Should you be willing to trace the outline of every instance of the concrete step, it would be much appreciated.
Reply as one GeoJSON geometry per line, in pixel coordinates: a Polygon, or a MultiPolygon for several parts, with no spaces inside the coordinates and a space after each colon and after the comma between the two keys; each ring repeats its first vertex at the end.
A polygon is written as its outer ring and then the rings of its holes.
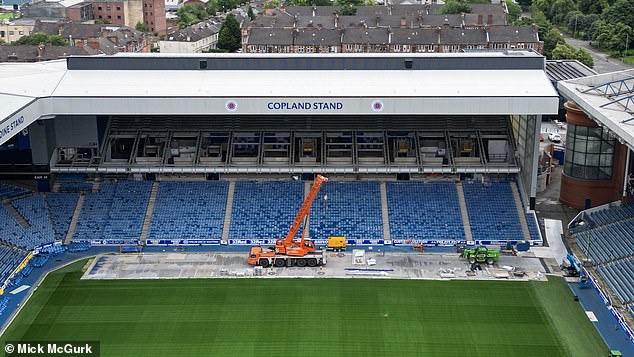
{"type": "Polygon", "coordinates": [[[69,245],[74,235],[80,215],[83,206],[85,201],[86,195],[84,194],[80,194],[69,227],[67,234],[64,241],[64,245],[69,245]]]}
{"type": "Polygon", "coordinates": [[[383,240],[391,240],[389,217],[388,201],[387,194],[386,182],[382,181],[380,184],[381,209],[382,214],[383,236],[383,240]]]}
{"type": "Polygon", "coordinates": [[[101,186],[101,181],[97,181],[93,182],[92,188],[92,192],[94,193],[98,193],[99,192],[100,184],[101,186]]]}
{"type": "Polygon", "coordinates": [[[463,187],[462,182],[459,182],[456,187],[458,195],[460,208],[461,212],[461,217],[465,233],[465,237],[467,241],[473,241],[472,231],[471,230],[467,207],[463,187]]]}
{"type": "Polygon", "coordinates": [[[9,202],[5,202],[4,205],[6,209],[15,220],[24,228],[28,228],[31,226],[30,225],[27,219],[9,202]]]}
{"type": "Polygon", "coordinates": [[[531,239],[529,231],[525,213],[520,197],[519,192],[515,184],[511,183],[511,187],[516,207],[518,214],[521,227],[523,236],[523,240],[529,241],[531,239]]]}
{"type": "Polygon", "coordinates": [[[151,193],[149,198],[147,207],[142,228],[140,239],[144,244],[146,240],[149,231],[155,205],[157,195],[160,183],[159,181],[154,181],[152,186],[151,193]]]}
{"type": "Polygon", "coordinates": [[[222,240],[228,240],[230,231],[231,219],[232,210],[234,198],[235,188],[235,180],[231,179],[229,183],[226,206],[225,209],[225,215],[223,223],[222,240]]]}

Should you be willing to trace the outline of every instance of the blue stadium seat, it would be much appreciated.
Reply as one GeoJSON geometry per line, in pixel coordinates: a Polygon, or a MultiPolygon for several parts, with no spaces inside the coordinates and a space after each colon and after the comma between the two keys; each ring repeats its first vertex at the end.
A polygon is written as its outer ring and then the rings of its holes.
{"type": "Polygon", "coordinates": [[[267,238],[272,239],[284,237],[291,225],[293,220],[303,201],[304,182],[298,181],[237,181],[235,185],[235,191],[231,219],[229,238],[234,239],[262,239],[267,238]]]}
{"type": "Polygon", "coordinates": [[[56,240],[62,240],[66,237],[73,214],[76,207],[79,196],[79,193],[48,193],[46,196],[46,201],[50,210],[53,226],[55,233],[56,240]]]}
{"type": "Polygon", "coordinates": [[[390,232],[392,239],[448,240],[465,240],[464,228],[461,217],[456,184],[452,182],[438,182],[428,183],[412,181],[408,182],[388,182],[387,186],[390,232]]]}
{"type": "Polygon", "coordinates": [[[483,184],[478,182],[464,182],[463,187],[468,212],[472,234],[475,240],[523,240],[523,235],[519,221],[518,211],[515,204],[511,186],[513,182],[492,182],[483,184]]]}
{"type": "Polygon", "coordinates": [[[316,239],[322,239],[332,236],[344,236],[349,239],[382,239],[383,231],[380,190],[379,183],[374,181],[329,181],[323,185],[319,194],[312,207],[310,221],[310,236],[316,239]],[[323,199],[327,194],[327,200],[323,199]]]}
{"type": "Polygon", "coordinates": [[[147,239],[217,239],[221,238],[225,212],[228,188],[228,181],[164,181],[160,183],[147,239]]]}
{"type": "Polygon", "coordinates": [[[31,192],[27,190],[20,187],[8,184],[2,183],[0,183],[0,201],[12,198],[29,194],[31,192]]]}
{"type": "Polygon", "coordinates": [[[9,246],[4,244],[0,244],[0,284],[7,280],[10,276],[21,263],[27,257],[28,253],[26,250],[13,246],[9,246]]]}

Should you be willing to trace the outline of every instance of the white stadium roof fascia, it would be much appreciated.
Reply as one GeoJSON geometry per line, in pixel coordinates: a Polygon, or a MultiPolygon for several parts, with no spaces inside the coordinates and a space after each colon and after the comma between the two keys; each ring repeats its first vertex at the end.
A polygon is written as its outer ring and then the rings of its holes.
{"type": "Polygon", "coordinates": [[[624,71],[601,74],[593,76],[558,82],[558,88],[564,97],[572,101],[581,109],[591,117],[599,125],[608,129],[623,143],[628,145],[634,151],[634,120],[629,120],[634,117],[634,108],[630,107],[630,113],[624,110],[624,107],[617,103],[609,105],[606,104],[625,95],[632,95],[633,93],[625,94],[610,98],[600,94],[600,90],[593,90],[583,94],[583,92],[600,85],[610,82],[617,81],[623,79],[630,79],[631,86],[634,86],[634,69],[624,71]]]}
{"type": "MultiPolygon", "coordinates": [[[[294,70],[275,71],[255,70],[69,70],[65,60],[35,63],[0,63],[0,77],[5,85],[0,92],[0,145],[40,117],[59,115],[158,115],[162,114],[221,115],[321,114],[370,115],[442,114],[447,115],[556,114],[558,110],[558,94],[542,69],[468,70],[294,70]],[[311,101],[340,102],[345,109],[338,111],[271,110],[266,106],[273,102],[303,102],[311,101]],[[378,101],[380,110],[373,110],[378,101]]],[[[504,55],[499,53],[476,54],[464,53],[454,57],[490,56],[497,57],[504,55]]],[[[145,57],[138,53],[118,57],[145,57]]]]}

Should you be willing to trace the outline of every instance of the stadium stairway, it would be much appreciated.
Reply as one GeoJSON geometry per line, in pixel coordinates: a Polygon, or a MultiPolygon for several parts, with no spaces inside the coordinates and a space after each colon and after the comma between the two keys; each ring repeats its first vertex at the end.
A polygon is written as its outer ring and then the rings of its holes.
{"type": "Polygon", "coordinates": [[[391,240],[390,230],[389,217],[389,210],[388,205],[387,190],[385,181],[381,181],[379,188],[380,189],[381,205],[382,220],[383,228],[383,236],[384,240],[391,240]]]}
{"type": "Polygon", "coordinates": [[[456,186],[461,213],[461,217],[464,229],[465,235],[465,239],[468,241],[473,241],[473,239],[467,208],[462,182],[458,182],[456,186]]]}
{"type": "Polygon", "coordinates": [[[221,239],[225,241],[229,239],[229,236],[231,224],[231,217],[234,198],[235,188],[235,179],[231,179],[229,182],[226,205],[225,208],[225,214],[223,222],[223,227],[221,239]]]}
{"type": "Polygon", "coordinates": [[[8,202],[4,204],[7,211],[23,228],[28,228],[31,226],[30,225],[27,220],[13,205],[8,202]]]}
{"type": "Polygon", "coordinates": [[[85,194],[80,194],[70,223],[69,228],[64,241],[64,245],[69,245],[71,242],[75,232],[86,196],[85,194]]]}
{"type": "Polygon", "coordinates": [[[156,201],[156,199],[160,183],[159,181],[154,181],[151,190],[145,215],[141,233],[140,240],[145,244],[150,227],[156,201]]]}
{"type": "Polygon", "coordinates": [[[518,214],[523,236],[525,241],[530,241],[531,237],[526,218],[526,216],[517,187],[517,185],[512,183],[510,186],[518,214]]]}

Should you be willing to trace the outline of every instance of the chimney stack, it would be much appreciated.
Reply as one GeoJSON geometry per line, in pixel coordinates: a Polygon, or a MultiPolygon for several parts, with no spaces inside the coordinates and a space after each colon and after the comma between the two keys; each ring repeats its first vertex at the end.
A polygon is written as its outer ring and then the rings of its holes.
{"type": "Polygon", "coordinates": [[[477,24],[479,25],[483,25],[483,16],[482,14],[478,14],[477,20],[477,24]]]}
{"type": "Polygon", "coordinates": [[[401,28],[405,28],[407,26],[406,17],[401,17],[400,22],[400,26],[401,28]]]}
{"type": "Polygon", "coordinates": [[[493,23],[493,15],[491,14],[489,14],[487,19],[487,23],[488,25],[492,25],[493,23]]]}

